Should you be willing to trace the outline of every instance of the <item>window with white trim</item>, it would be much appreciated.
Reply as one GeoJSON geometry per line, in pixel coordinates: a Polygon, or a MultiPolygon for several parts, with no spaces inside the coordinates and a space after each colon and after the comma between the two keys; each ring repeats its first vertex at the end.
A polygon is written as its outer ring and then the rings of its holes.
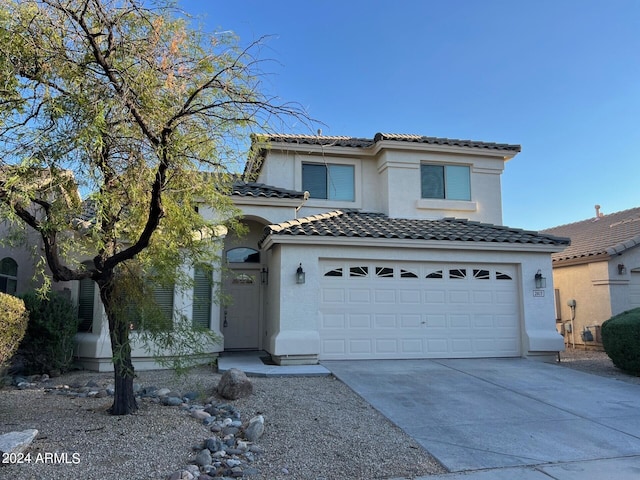
{"type": "Polygon", "coordinates": [[[208,265],[196,265],[194,269],[193,303],[192,306],[192,326],[196,328],[209,329],[211,320],[212,294],[213,283],[212,268],[208,265]]]}
{"type": "Polygon", "coordinates": [[[311,198],[320,199],[351,201],[355,201],[355,174],[353,165],[302,163],[302,189],[309,192],[311,198]]]}
{"type": "Polygon", "coordinates": [[[17,288],[17,278],[18,266],[16,261],[9,257],[5,257],[0,262],[0,292],[15,295],[17,288]]]}
{"type": "Polygon", "coordinates": [[[142,304],[138,304],[134,301],[129,301],[124,307],[124,312],[128,318],[131,330],[169,331],[173,330],[174,296],[174,290],[175,288],[173,284],[164,285],[147,283],[145,289],[149,297],[140,300],[142,304]]]}
{"type": "MultiPolygon", "coordinates": [[[[78,305],[77,312],[79,321],[78,332],[92,332],[94,312],[95,288],[95,282],[90,278],[86,278],[79,281],[78,292],[78,305]]],[[[91,268],[93,262],[83,262],[86,268],[91,268]]]]}
{"type": "Polygon", "coordinates": [[[470,184],[470,167],[463,165],[447,165],[421,164],[421,197],[425,199],[443,199],[469,201],[471,200],[470,184]]]}

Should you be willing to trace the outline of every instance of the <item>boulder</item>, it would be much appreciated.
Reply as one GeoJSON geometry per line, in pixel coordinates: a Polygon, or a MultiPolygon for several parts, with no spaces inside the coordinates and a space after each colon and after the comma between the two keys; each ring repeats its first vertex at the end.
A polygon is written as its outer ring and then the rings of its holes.
{"type": "Polygon", "coordinates": [[[244,372],[238,369],[232,368],[223,374],[218,384],[217,389],[218,393],[225,399],[233,400],[248,396],[253,392],[253,386],[252,384],[244,372]]]}
{"type": "Polygon", "coordinates": [[[34,429],[30,429],[19,432],[11,432],[6,434],[0,435],[0,454],[5,453],[22,453],[28,448],[38,434],[38,430],[34,429]]]}
{"type": "Polygon", "coordinates": [[[262,415],[258,415],[250,419],[249,423],[245,431],[245,438],[250,442],[255,442],[261,437],[264,432],[264,418],[262,415]]]}

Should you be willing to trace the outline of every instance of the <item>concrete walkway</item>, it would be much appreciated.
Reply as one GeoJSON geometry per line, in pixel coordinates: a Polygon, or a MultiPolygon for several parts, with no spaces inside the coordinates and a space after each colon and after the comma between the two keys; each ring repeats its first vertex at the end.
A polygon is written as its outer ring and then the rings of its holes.
{"type": "Polygon", "coordinates": [[[439,478],[473,480],[609,480],[640,479],[640,386],[584,373],[556,365],[521,359],[472,359],[462,360],[330,361],[322,364],[388,418],[410,435],[453,473],[423,478],[430,480],[439,478]]]}
{"type": "Polygon", "coordinates": [[[218,358],[218,372],[224,372],[232,368],[236,368],[242,370],[247,376],[271,377],[294,376],[327,376],[331,374],[329,370],[323,366],[318,364],[314,365],[296,365],[282,366],[270,364],[263,362],[262,358],[270,358],[266,352],[252,351],[240,351],[238,352],[223,352],[218,358]]]}

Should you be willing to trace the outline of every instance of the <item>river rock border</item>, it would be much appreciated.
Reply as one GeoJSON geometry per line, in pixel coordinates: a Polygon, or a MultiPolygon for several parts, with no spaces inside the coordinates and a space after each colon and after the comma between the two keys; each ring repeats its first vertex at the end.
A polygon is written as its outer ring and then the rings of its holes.
{"type": "MultiPolygon", "coordinates": [[[[165,406],[183,409],[190,417],[209,427],[212,435],[192,447],[196,454],[193,463],[178,469],[167,476],[167,480],[225,480],[250,477],[259,474],[258,470],[251,466],[256,456],[262,453],[262,448],[256,443],[264,431],[264,416],[258,415],[245,422],[242,421],[241,414],[233,405],[219,401],[217,397],[210,397],[201,404],[197,402],[199,395],[196,391],[176,392],[169,389],[152,386],[145,387],[140,384],[134,384],[134,393],[138,401],[144,400],[165,406]]],[[[14,377],[12,384],[19,389],[30,389],[43,388],[45,393],[80,398],[105,398],[114,394],[113,384],[101,385],[92,380],[82,384],[48,386],[50,379],[46,374],[41,376],[14,377]]]]}

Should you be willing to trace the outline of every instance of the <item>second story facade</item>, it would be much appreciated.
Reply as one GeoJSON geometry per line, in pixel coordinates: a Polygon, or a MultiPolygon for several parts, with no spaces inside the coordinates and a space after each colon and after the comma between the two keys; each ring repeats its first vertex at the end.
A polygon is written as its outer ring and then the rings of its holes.
{"type": "Polygon", "coordinates": [[[289,135],[257,136],[253,138],[253,155],[249,160],[245,173],[245,180],[299,192],[309,192],[309,198],[304,204],[304,215],[311,215],[337,209],[350,209],[383,213],[392,218],[437,219],[448,217],[463,218],[502,226],[501,176],[505,163],[520,151],[520,145],[501,144],[410,135],[378,134],[371,139],[343,137],[289,135]]]}

